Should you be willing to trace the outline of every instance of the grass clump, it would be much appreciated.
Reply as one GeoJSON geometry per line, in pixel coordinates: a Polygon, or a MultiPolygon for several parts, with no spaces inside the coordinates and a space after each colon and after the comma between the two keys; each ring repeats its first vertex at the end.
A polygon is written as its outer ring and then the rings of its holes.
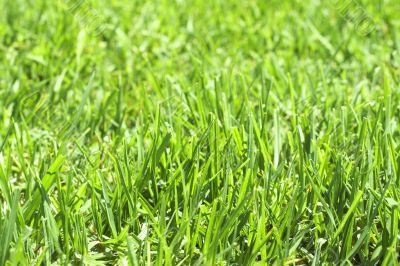
{"type": "Polygon", "coordinates": [[[361,1],[357,3],[375,23],[372,31],[361,35],[336,6],[318,1],[168,1],[85,1],[85,10],[90,8],[101,25],[85,25],[73,15],[79,11],[75,5],[73,14],[62,1],[0,1],[0,125],[0,265],[56,264],[115,265],[284,265],[311,264],[397,265],[399,249],[400,153],[399,116],[399,4],[395,1],[361,1]]]}

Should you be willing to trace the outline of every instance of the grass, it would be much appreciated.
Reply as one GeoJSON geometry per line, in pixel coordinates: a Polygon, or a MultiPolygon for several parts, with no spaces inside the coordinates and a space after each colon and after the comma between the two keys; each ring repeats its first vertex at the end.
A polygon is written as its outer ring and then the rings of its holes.
{"type": "Polygon", "coordinates": [[[69,1],[1,0],[0,5],[0,215],[0,265],[329,265],[397,265],[399,252],[400,150],[400,72],[399,1],[356,1],[374,21],[374,30],[366,35],[357,31],[352,16],[330,3],[315,0],[295,1],[163,1],[85,0],[85,10],[95,10],[100,18],[102,32],[93,32],[97,27],[85,25],[81,10],[68,8],[69,1]]]}

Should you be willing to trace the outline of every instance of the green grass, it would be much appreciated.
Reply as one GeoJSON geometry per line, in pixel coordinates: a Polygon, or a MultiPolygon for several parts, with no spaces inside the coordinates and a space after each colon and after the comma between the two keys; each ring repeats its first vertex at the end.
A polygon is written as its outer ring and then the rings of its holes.
{"type": "Polygon", "coordinates": [[[374,31],[366,35],[358,32],[352,16],[328,1],[307,0],[303,1],[202,1],[168,1],[86,0],[80,8],[71,10],[69,1],[0,0],[0,265],[301,265],[397,265],[399,252],[400,168],[400,4],[398,0],[356,1],[374,21],[374,31]],[[84,9],[98,12],[101,31],[84,23],[84,9]]]}

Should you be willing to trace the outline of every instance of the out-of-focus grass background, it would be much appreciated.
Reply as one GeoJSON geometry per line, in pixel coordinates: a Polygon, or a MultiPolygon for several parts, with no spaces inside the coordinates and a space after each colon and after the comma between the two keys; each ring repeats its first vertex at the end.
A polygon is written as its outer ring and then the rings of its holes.
{"type": "Polygon", "coordinates": [[[0,242],[0,265],[43,264],[217,265],[288,264],[396,264],[398,251],[400,137],[399,131],[400,21],[400,2],[394,0],[380,1],[154,1],[0,0],[0,242]],[[357,28],[357,14],[372,19],[373,31],[365,34],[357,28]]]}

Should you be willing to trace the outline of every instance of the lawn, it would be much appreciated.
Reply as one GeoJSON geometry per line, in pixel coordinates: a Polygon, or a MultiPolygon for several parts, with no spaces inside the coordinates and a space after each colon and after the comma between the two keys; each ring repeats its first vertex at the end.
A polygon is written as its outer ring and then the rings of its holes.
{"type": "Polygon", "coordinates": [[[400,248],[400,2],[396,0],[281,0],[215,1],[193,0],[112,0],[0,0],[0,265],[398,265],[400,248]]]}

